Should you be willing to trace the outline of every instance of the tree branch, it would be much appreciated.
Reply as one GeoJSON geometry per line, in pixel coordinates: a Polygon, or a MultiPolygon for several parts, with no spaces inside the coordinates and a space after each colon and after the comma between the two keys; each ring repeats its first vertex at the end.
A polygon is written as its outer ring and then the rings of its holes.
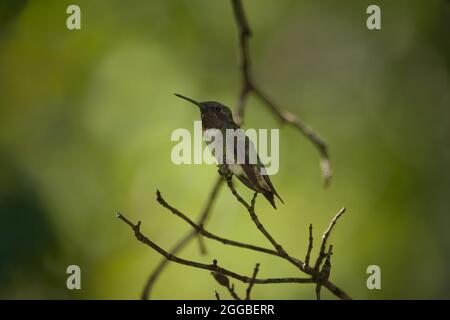
{"type": "Polygon", "coordinates": [[[157,191],[157,200],[163,207],[167,209],[174,214],[179,217],[193,227],[195,231],[205,237],[210,239],[215,240],[224,244],[242,248],[244,248],[272,255],[279,256],[279,254],[277,251],[257,246],[228,239],[218,236],[204,229],[204,227],[198,225],[191,220],[184,214],[177,209],[168,204],[159,191],[157,191]]]}
{"type": "Polygon", "coordinates": [[[284,110],[280,108],[261,91],[260,89],[253,86],[253,91],[258,98],[275,114],[282,123],[288,124],[296,128],[315,146],[319,153],[321,159],[320,162],[321,169],[324,180],[324,185],[328,186],[331,180],[332,176],[332,172],[329,157],[328,149],[326,143],[313,131],[311,127],[307,126],[299,117],[290,112],[284,110]]]}
{"type": "MultiPolygon", "coordinates": [[[[196,224],[180,211],[168,204],[159,191],[157,191],[157,201],[165,208],[188,223],[189,225],[193,227],[195,231],[207,238],[223,243],[223,244],[251,250],[279,257],[288,261],[294,260],[295,261],[294,265],[302,271],[309,275],[313,276],[319,272],[293,257],[289,256],[289,258],[285,255],[279,253],[278,251],[265,248],[224,238],[210,232],[206,230],[202,227],[196,224]]],[[[339,298],[347,300],[351,299],[347,294],[331,282],[327,280],[322,285],[339,298]]],[[[254,208],[256,197],[252,198],[251,204],[248,204],[237,192],[233,187],[234,191],[241,201],[240,202],[247,208],[254,208]]],[[[310,225],[310,241],[312,241],[312,225],[310,225]]],[[[332,231],[330,230],[328,234],[332,231]]]]}
{"type": "Polygon", "coordinates": [[[254,285],[254,279],[256,278],[259,271],[259,267],[260,265],[258,262],[255,266],[252,277],[252,279],[246,291],[246,300],[250,300],[250,297],[251,291],[254,285]]]}
{"type": "Polygon", "coordinates": [[[236,300],[241,300],[241,299],[237,293],[235,292],[234,288],[234,284],[230,285],[232,286],[228,286],[228,290],[231,296],[236,300]]]}
{"type": "Polygon", "coordinates": [[[227,176],[226,179],[227,184],[232,193],[240,203],[244,205],[249,213],[252,220],[258,229],[269,241],[273,246],[280,256],[284,258],[296,266],[301,270],[304,271],[304,264],[298,260],[291,257],[282,247],[271,235],[263,225],[260,221],[258,217],[255,212],[255,204],[257,193],[255,192],[250,204],[247,203],[237,192],[233,185],[231,180],[231,176],[227,176]]]}
{"type": "Polygon", "coordinates": [[[248,45],[248,41],[251,35],[251,31],[248,24],[241,0],[232,0],[232,6],[236,23],[238,30],[239,65],[241,76],[241,86],[238,101],[236,108],[235,121],[240,126],[243,122],[247,96],[252,91],[252,82],[250,78],[250,61],[248,45]]]}
{"type": "Polygon", "coordinates": [[[324,233],[322,237],[322,241],[318,258],[317,258],[314,269],[317,271],[319,268],[323,260],[326,256],[325,250],[327,241],[337,221],[342,215],[346,210],[345,208],[342,208],[335,216],[332,220],[329,226],[324,233]]]}
{"type": "MultiPolygon", "coordinates": [[[[218,268],[192,261],[179,258],[174,254],[167,252],[140,233],[140,221],[136,226],[122,215],[118,213],[118,218],[125,222],[134,230],[136,238],[140,241],[149,246],[159,253],[164,256],[166,261],[172,261],[189,266],[213,271],[213,275],[218,282],[226,287],[232,296],[236,297],[231,293],[235,290],[229,284],[227,275],[246,283],[250,284],[247,290],[247,295],[249,295],[253,284],[272,283],[315,283],[321,286],[316,286],[316,295],[318,291],[320,296],[320,287],[324,286],[339,298],[344,299],[351,299],[347,294],[328,280],[330,266],[329,261],[331,254],[331,245],[328,253],[326,263],[320,272],[304,264],[299,260],[289,255],[274,239],[263,226],[254,212],[256,197],[255,193],[249,205],[237,192],[227,178],[227,183],[237,198],[248,210],[253,211],[249,214],[254,215],[252,219],[256,225],[260,225],[259,229],[273,244],[278,250],[276,251],[260,247],[223,238],[209,232],[202,227],[194,223],[185,215],[178,210],[168,204],[163,198],[160,192],[157,190],[157,199],[160,204],[171,212],[185,221],[194,228],[193,234],[200,234],[208,238],[230,245],[248,249],[280,257],[290,262],[302,271],[313,277],[309,278],[290,278],[256,279],[257,270],[256,266],[252,278],[246,277],[222,268],[218,268]],[[325,278],[322,276],[327,269],[325,278]]],[[[337,220],[342,214],[342,209],[334,218],[332,222],[324,234],[325,243],[337,220]]],[[[217,265],[217,262],[212,264],[217,265]]]]}
{"type": "MultiPolygon", "coordinates": [[[[212,210],[212,207],[218,195],[220,188],[223,183],[222,177],[218,177],[208,197],[204,208],[197,222],[198,225],[204,225],[206,222],[212,210]]],[[[143,291],[141,295],[141,299],[148,300],[152,289],[156,281],[161,273],[165,268],[170,261],[166,259],[162,259],[155,269],[152,272],[144,287],[143,291]]],[[[170,251],[170,253],[175,255],[189,243],[191,239],[198,235],[197,229],[189,232],[182,238],[178,242],[170,251]]]]}
{"type": "Polygon", "coordinates": [[[313,247],[313,236],[312,231],[313,227],[312,224],[310,224],[309,229],[309,243],[307,253],[305,259],[305,266],[309,266],[310,257],[313,247]]]}
{"type": "MultiPolygon", "coordinates": [[[[236,191],[231,181],[231,176],[229,175],[225,177],[228,186],[232,193],[236,198],[247,210],[258,229],[272,244],[280,256],[293,264],[300,270],[307,274],[312,275],[315,281],[320,281],[320,284],[324,286],[341,299],[349,300],[351,299],[347,294],[332,283],[328,281],[328,277],[325,279],[320,278],[321,274],[316,266],[314,269],[297,259],[290,256],[274,238],[269,233],[259,220],[254,210],[257,193],[255,193],[249,205],[236,191]]],[[[321,252],[316,262],[320,261],[318,265],[320,266],[322,260],[321,255],[327,256],[324,252],[325,248],[326,242],[334,226],[341,215],[345,212],[345,208],[342,208],[333,219],[328,228],[325,232],[322,241],[321,252]]],[[[330,257],[331,255],[331,245],[330,247],[330,257]]]]}
{"type": "Polygon", "coordinates": [[[250,29],[241,0],[231,0],[232,4],[233,12],[238,32],[239,66],[241,81],[241,86],[238,101],[236,108],[235,121],[240,126],[243,122],[244,114],[247,96],[252,93],[261,100],[266,107],[282,122],[290,125],[296,128],[315,146],[319,153],[321,159],[320,161],[322,174],[324,179],[324,185],[328,186],[332,177],[332,173],[327,145],[318,135],[297,116],[289,112],[282,109],[277,105],[254,83],[251,72],[251,65],[248,42],[251,35],[250,29]]]}
{"type": "Polygon", "coordinates": [[[321,299],[320,292],[321,294],[321,288],[324,282],[328,281],[329,276],[331,271],[331,261],[332,249],[332,245],[330,245],[327,253],[325,262],[320,272],[321,273],[316,274],[315,277],[317,282],[316,287],[316,299],[319,300],[321,299]]]}

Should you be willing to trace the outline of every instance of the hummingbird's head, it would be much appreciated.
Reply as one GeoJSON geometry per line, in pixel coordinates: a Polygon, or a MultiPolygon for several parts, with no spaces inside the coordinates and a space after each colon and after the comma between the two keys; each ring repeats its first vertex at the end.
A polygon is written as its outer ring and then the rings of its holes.
{"type": "Polygon", "coordinates": [[[201,113],[201,116],[203,129],[221,129],[227,127],[227,124],[234,123],[232,113],[230,109],[226,106],[218,102],[212,101],[202,102],[198,102],[194,100],[178,94],[174,94],[177,96],[190,102],[198,107],[201,113]]]}

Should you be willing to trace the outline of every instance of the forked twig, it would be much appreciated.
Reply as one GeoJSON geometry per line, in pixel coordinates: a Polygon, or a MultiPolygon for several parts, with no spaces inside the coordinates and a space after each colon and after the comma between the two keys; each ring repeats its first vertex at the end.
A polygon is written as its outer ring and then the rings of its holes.
{"type": "MultiPolygon", "coordinates": [[[[251,216],[253,221],[260,231],[269,241],[274,246],[276,250],[269,249],[245,243],[227,239],[213,234],[191,221],[187,216],[177,209],[168,204],[159,191],[157,191],[157,201],[165,208],[188,223],[197,233],[202,235],[207,238],[229,245],[276,256],[288,261],[310,277],[306,278],[281,278],[259,279],[256,277],[260,266],[256,265],[252,276],[248,277],[223,268],[219,267],[216,260],[210,265],[180,258],[172,253],[167,252],[143,235],[140,230],[140,221],[136,226],[122,215],[118,213],[118,217],[127,224],[134,230],[136,238],[162,255],[169,261],[173,261],[177,263],[201,269],[210,270],[218,283],[226,288],[234,299],[240,299],[234,289],[234,287],[229,281],[228,276],[249,284],[246,293],[246,299],[249,299],[252,288],[256,284],[281,283],[316,283],[316,296],[320,299],[320,290],[323,285],[327,289],[341,299],[351,299],[348,295],[331,282],[329,280],[331,265],[330,261],[332,250],[332,246],[329,247],[323,267],[319,270],[310,267],[304,263],[288,254],[267,230],[260,221],[255,211],[256,194],[249,204],[239,195],[230,181],[232,177],[227,177],[227,184],[232,192],[241,204],[243,204],[251,216]]],[[[334,218],[324,234],[325,244],[337,220],[342,214],[342,209],[334,218]]]]}
{"type": "Polygon", "coordinates": [[[221,274],[238,280],[244,283],[248,283],[252,282],[256,284],[290,283],[313,283],[313,278],[298,278],[294,277],[278,278],[269,278],[263,279],[257,278],[253,279],[250,277],[242,275],[219,266],[217,260],[213,260],[213,264],[206,264],[181,258],[166,251],[159,246],[144,235],[140,231],[141,222],[134,224],[120,213],[117,213],[117,217],[129,226],[134,232],[136,239],[143,243],[162,255],[168,260],[176,263],[196,268],[212,271],[217,274],[221,274]]]}
{"type": "Polygon", "coordinates": [[[325,250],[327,241],[334,227],[338,220],[346,210],[345,208],[342,208],[335,216],[330,223],[328,227],[325,231],[322,237],[322,241],[318,258],[317,259],[314,268],[317,272],[323,260],[326,256],[325,250]]]}

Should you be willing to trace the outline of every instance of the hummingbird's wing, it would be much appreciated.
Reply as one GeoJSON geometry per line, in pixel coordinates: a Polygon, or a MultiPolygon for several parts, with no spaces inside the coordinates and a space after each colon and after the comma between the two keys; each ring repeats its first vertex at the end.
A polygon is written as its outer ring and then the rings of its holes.
{"type": "Polygon", "coordinates": [[[245,175],[246,179],[257,189],[261,192],[264,189],[271,192],[272,188],[262,176],[260,168],[265,168],[257,154],[256,149],[253,142],[245,134],[240,128],[235,131],[236,140],[235,138],[234,153],[235,157],[234,158],[233,164],[240,165],[243,172],[241,174],[245,175]]]}
{"type": "MultiPolygon", "coordinates": [[[[264,174],[265,172],[265,168],[256,152],[253,142],[245,135],[242,130],[238,129],[235,135],[236,137],[234,146],[234,150],[227,150],[227,154],[234,154],[233,164],[229,164],[230,169],[241,182],[252,190],[262,193],[268,200],[275,209],[274,196],[275,195],[284,203],[278,195],[270,180],[269,176],[264,174]]],[[[226,144],[229,149],[231,144],[226,144]]]]}
{"type": "Polygon", "coordinates": [[[240,165],[229,165],[230,170],[231,170],[236,177],[246,186],[250,189],[256,191],[256,192],[260,192],[260,190],[256,188],[254,184],[248,180],[245,174],[245,173],[240,165]]]}
{"type": "Polygon", "coordinates": [[[263,194],[266,199],[270,202],[272,206],[276,209],[276,206],[274,200],[274,193],[279,198],[268,176],[261,174],[260,169],[257,165],[245,164],[240,164],[246,176],[237,176],[242,181],[249,179],[253,187],[252,189],[257,191],[263,194]]]}
{"type": "MultiPolygon", "coordinates": [[[[277,192],[270,180],[269,175],[265,174],[261,174],[261,175],[264,179],[267,184],[269,185],[272,192],[284,205],[284,202],[277,192]]],[[[265,167],[263,166],[264,167],[260,168],[264,173],[265,171],[265,167]]]]}

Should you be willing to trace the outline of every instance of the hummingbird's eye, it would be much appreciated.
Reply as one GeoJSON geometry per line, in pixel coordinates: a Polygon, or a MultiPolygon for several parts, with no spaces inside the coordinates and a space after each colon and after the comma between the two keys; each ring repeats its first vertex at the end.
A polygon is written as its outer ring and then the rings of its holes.
{"type": "Polygon", "coordinates": [[[217,107],[215,108],[216,112],[220,112],[221,110],[221,108],[219,107],[217,107]]]}

